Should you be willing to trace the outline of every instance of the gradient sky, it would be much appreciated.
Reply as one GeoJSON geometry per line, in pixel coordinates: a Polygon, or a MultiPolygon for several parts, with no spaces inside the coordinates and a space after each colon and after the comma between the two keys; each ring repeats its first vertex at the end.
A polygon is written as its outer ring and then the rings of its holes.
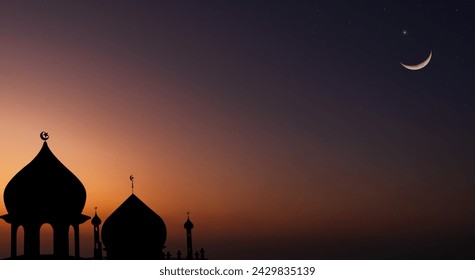
{"type": "MultiPolygon", "coordinates": [[[[381,1],[377,3],[346,1],[269,1],[67,1],[1,1],[0,10],[0,127],[4,135],[0,140],[0,191],[23,166],[30,162],[41,148],[40,131],[50,132],[49,149],[84,183],[88,196],[83,214],[93,216],[95,206],[103,220],[131,194],[129,174],[135,175],[135,194],[164,219],[169,235],[166,246],[172,252],[186,247],[183,225],[188,210],[195,225],[194,245],[205,248],[211,259],[294,259],[422,256],[435,248],[449,258],[473,258],[475,225],[475,85],[473,78],[475,71],[475,3],[468,1],[381,1]],[[433,51],[431,64],[419,71],[407,71],[399,63],[417,64],[433,51]]],[[[82,257],[92,256],[92,227],[88,221],[81,226],[82,257]]],[[[9,256],[10,237],[9,225],[0,220],[0,258],[9,256]]],[[[0,203],[0,214],[6,214],[4,203],[0,203]]]]}

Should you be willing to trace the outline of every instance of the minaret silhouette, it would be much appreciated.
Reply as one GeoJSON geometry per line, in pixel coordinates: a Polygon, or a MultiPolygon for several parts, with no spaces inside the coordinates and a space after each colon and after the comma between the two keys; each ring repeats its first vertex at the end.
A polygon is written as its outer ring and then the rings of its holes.
{"type": "Polygon", "coordinates": [[[101,223],[101,219],[98,217],[97,212],[97,207],[95,207],[95,214],[91,221],[91,222],[94,227],[94,259],[102,259],[102,243],[100,240],[100,235],[99,226],[101,223]]]}
{"type": "Polygon", "coordinates": [[[184,225],[185,230],[186,228],[187,244],[187,259],[193,259],[192,237],[192,230],[194,226],[192,222],[190,221],[189,216],[189,211],[187,214],[187,220],[184,225]]]}

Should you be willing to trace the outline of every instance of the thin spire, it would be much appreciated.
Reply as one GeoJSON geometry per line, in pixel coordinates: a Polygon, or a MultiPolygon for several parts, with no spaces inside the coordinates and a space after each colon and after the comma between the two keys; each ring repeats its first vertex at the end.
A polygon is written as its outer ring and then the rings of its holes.
{"type": "Polygon", "coordinates": [[[131,182],[132,194],[134,194],[134,179],[133,175],[129,175],[131,176],[129,177],[131,182]]]}

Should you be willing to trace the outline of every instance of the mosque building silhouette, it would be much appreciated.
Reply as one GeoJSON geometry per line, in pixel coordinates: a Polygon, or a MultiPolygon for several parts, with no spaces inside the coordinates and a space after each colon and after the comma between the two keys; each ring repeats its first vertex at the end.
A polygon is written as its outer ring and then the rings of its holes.
{"type": "MultiPolygon", "coordinates": [[[[167,236],[166,226],[162,218],[151,209],[133,193],[133,177],[129,176],[132,182],[132,194],[104,221],[101,232],[100,227],[102,222],[96,211],[93,218],[82,213],[86,200],[86,189],[78,178],[56,158],[49,148],[47,142],[49,135],[43,131],[40,135],[43,141],[43,145],[37,156],[14,176],[6,186],[4,192],[4,202],[8,214],[0,216],[3,220],[11,225],[11,259],[82,259],[80,253],[80,240],[79,225],[91,219],[94,241],[93,259],[120,259],[127,260],[150,259],[181,259],[182,254],[179,250],[174,258],[170,252],[163,253],[167,236]],[[51,224],[53,231],[53,254],[45,255],[40,253],[40,229],[43,224],[51,224]],[[17,234],[19,227],[23,227],[24,237],[23,243],[24,249],[23,255],[17,255],[17,234]],[[69,228],[73,227],[74,245],[74,255],[70,256],[69,239],[69,228]]],[[[193,227],[189,214],[184,226],[186,232],[187,248],[186,259],[205,259],[204,249],[193,253],[191,232],[193,227]]]]}

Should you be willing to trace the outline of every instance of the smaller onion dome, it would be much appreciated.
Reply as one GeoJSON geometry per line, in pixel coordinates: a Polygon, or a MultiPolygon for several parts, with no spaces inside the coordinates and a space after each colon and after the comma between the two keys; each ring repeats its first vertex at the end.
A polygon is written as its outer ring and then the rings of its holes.
{"type": "Polygon", "coordinates": [[[91,221],[92,225],[97,226],[99,226],[101,223],[102,222],[100,218],[98,217],[97,212],[96,210],[95,213],[95,214],[91,221]]]}
{"type": "Polygon", "coordinates": [[[192,222],[190,221],[189,216],[188,216],[187,220],[184,225],[184,228],[188,230],[194,229],[193,228],[194,226],[192,222]]]}
{"type": "Polygon", "coordinates": [[[161,217],[151,209],[135,195],[132,194],[106,219],[102,227],[102,238],[107,254],[107,259],[163,259],[164,257],[162,250],[166,241],[167,233],[165,224],[161,217]]]}

